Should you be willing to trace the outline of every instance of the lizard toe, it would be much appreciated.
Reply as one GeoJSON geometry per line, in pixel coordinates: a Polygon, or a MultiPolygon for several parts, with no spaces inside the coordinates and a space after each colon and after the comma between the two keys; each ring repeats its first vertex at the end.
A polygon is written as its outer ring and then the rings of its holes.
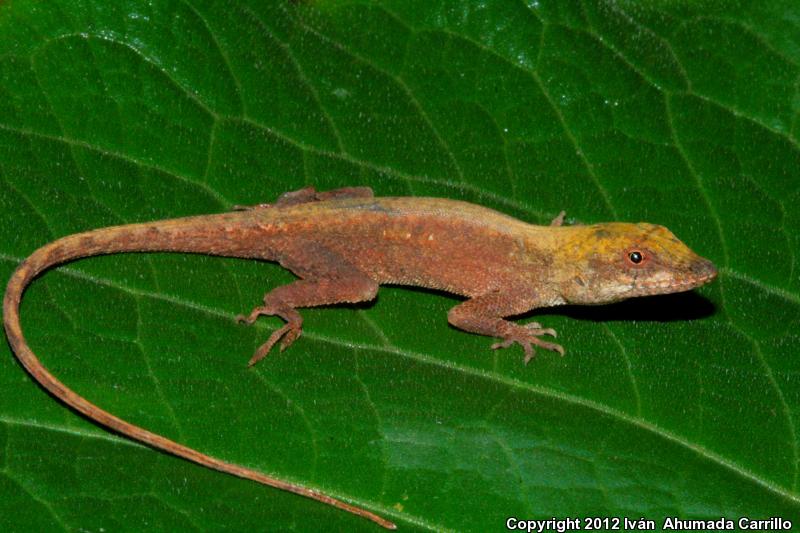
{"type": "Polygon", "coordinates": [[[288,332],[286,332],[281,341],[280,346],[280,351],[282,352],[292,344],[302,333],[302,327],[295,327],[291,324],[287,324],[287,326],[292,326],[288,332]]]}
{"type": "Polygon", "coordinates": [[[248,367],[251,367],[264,358],[275,344],[280,339],[291,330],[292,326],[291,324],[285,324],[285,325],[274,331],[266,342],[258,348],[248,363],[248,367]]]}
{"type": "Polygon", "coordinates": [[[490,348],[494,349],[507,348],[516,343],[522,346],[525,353],[524,362],[527,365],[530,360],[536,355],[531,344],[531,340],[524,338],[508,338],[504,340],[493,344],[490,348]]]}
{"type": "Polygon", "coordinates": [[[530,361],[534,358],[535,352],[529,341],[526,343],[521,343],[524,349],[525,353],[524,360],[524,364],[527,366],[530,361]]]}
{"type": "Polygon", "coordinates": [[[244,324],[251,325],[255,322],[258,315],[254,316],[247,316],[240,314],[235,317],[235,321],[238,323],[244,324]]]}
{"type": "Polygon", "coordinates": [[[535,337],[531,339],[533,343],[542,348],[559,353],[563,357],[565,353],[564,349],[561,345],[554,343],[546,342],[535,337]]]}
{"type": "Polygon", "coordinates": [[[557,334],[555,330],[551,328],[542,328],[540,324],[535,322],[533,323],[525,324],[524,326],[527,330],[530,335],[539,336],[548,335],[553,337],[557,337],[557,334]]]}
{"type": "Polygon", "coordinates": [[[263,306],[258,306],[253,309],[250,314],[246,316],[241,314],[236,316],[235,320],[240,323],[245,323],[251,326],[257,320],[259,316],[264,315],[271,316],[277,314],[276,310],[271,307],[263,306]]]}
{"type": "Polygon", "coordinates": [[[495,350],[503,348],[507,348],[512,345],[516,341],[512,339],[506,339],[506,340],[498,342],[495,343],[491,345],[491,349],[495,350]]]}

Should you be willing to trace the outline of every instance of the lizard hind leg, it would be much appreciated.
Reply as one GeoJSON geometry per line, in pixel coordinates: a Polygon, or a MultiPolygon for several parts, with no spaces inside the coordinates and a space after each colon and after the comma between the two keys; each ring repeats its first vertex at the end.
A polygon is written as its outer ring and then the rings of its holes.
{"type": "Polygon", "coordinates": [[[345,303],[356,303],[372,300],[377,295],[378,284],[362,272],[334,254],[320,246],[306,245],[300,254],[288,254],[281,259],[281,264],[303,278],[286,285],[277,287],[265,295],[263,305],[257,307],[247,316],[241,315],[237,316],[237,321],[253,324],[260,315],[279,316],[287,323],[273,332],[267,341],[258,348],[249,362],[250,367],[265,357],[276,343],[280,340],[280,351],[286,350],[302,333],[303,319],[295,308],[345,303]],[[303,264],[310,257],[314,258],[314,265],[303,264]]]}

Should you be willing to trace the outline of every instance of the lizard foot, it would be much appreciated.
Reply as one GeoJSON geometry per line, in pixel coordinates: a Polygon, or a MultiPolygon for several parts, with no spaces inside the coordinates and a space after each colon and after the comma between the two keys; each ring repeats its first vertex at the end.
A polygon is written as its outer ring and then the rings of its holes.
{"type": "Polygon", "coordinates": [[[525,331],[519,335],[513,335],[500,342],[495,343],[490,347],[493,349],[507,348],[515,343],[520,344],[523,348],[525,353],[524,362],[527,365],[534,356],[534,350],[532,344],[548,350],[556,352],[563,356],[565,352],[561,345],[545,341],[538,338],[539,336],[548,335],[556,338],[556,332],[551,328],[542,328],[540,323],[533,322],[524,325],[525,331]]]}
{"type": "Polygon", "coordinates": [[[240,315],[236,316],[236,321],[242,323],[253,324],[259,316],[263,315],[272,316],[277,315],[287,321],[285,325],[274,331],[266,342],[259,347],[249,361],[247,366],[251,367],[265,357],[276,343],[280,340],[280,351],[282,352],[292,344],[302,333],[302,318],[293,310],[287,310],[283,312],[271,306],[265,306],[255,307],[248,316],[240,315]]]}

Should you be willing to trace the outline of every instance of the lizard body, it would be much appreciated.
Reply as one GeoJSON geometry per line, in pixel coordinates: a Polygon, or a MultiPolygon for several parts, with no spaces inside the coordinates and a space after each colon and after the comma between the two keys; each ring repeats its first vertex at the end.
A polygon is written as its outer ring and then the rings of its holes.
{"type": "Polygon", "coordinates": [[[529,362],[535,345],[563,354],[563,347],[539,338],[556,332],[537,323],[520,325],[505,319],[532,309],[563,304],[602,304],[642,295],[684,291],[702,285],[717,276],[713,263],[696,255],[665,228],[649,224],[616,223],[562,227],[563,213],[549,226],[534,226],[481,206],[447,199],[398,197],[375,198],[369,188],[346,188],[322,193],[308,188],[282,195],[274,204],[264,204],[226,213],[104,228],[63,237],[37,250],[18,267],[8,283],[3,304],[5,332],[16,355],[30,374],[52,394],[88,417],[127,436],[202,465],[318,500],[394,529],[394,524],[372,513],[320,493],[206,455],[117,418],[66,387],[43,366],[22,336],[18,306],[26,286],[39,274],[52,266],[83,257],[124,252],[183,252],[276,261],[300,279],[266,293],[263,304],[241,319],[252,324],[260,315],[276,315],[287,321],[253,355],[250,365],[263,358],[278,341],[284,350],[301,334],[303,322],[296,308],[374,299],[380,284],[387,283],[435,288],[467,298],[448,312],[449,323],[463,330],[501,338],[492,348],[521,344],[529,362]]]}

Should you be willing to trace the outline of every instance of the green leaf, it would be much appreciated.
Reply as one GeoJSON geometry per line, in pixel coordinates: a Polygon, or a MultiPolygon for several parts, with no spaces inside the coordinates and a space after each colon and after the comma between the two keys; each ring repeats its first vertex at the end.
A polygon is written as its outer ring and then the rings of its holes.
{"type": "MultiPolygon", "coordinates": [[[[262,318],[255,327],[238,326],[232,318],[258,304],[263,294],[293,277],[274,264],[196,256],[136,253],[83,260],[52,271],[31,286],[22,305],[23,325],[32,347],[55,374],[91,401],[128,420],[209,454],[330,493],[413,529],[498,530],[508,518],[597,517],[695,518],[800,518],[798,426],[800,407],[800,178],[800,8],[795,1],[739,2],[384,1],[254,2],[19,0],[0,4],[0,270],[5,278],[32,250],[62,235],[108,225],[218,212],[314,184],[320,189],[366,184],[382,195],[444,196],[483,204],[531,222],[544,224],[565,208],[570,222],[643,221],[663,224],[721,268],[718,281],[691,294],[648,298],[613,306],[555,309],[536,313],[537,320],[557,329],[568,356],[543,353],[523,367],[521,349],[489,351],[491,340],[448,328],[445,313],[458,301],[443,294],[398,287],[383,288],[375,305],[305,310],[305,335],[289,349],[248,370],[246,360],[280,320],[262,318]]],[[[3,343],[0,355],[0,526],[4,530],[370,529],[371,524],[312,501],[213,472],[133,443],[88,422],[48,396],[27,377],[3,343]]]]}

